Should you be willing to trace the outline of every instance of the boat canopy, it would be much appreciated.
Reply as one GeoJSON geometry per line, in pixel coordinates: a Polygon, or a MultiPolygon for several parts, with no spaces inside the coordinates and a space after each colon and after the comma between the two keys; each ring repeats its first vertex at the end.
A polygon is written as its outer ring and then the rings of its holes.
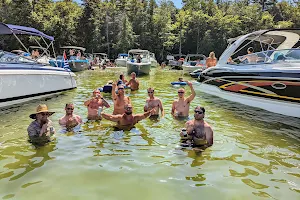
{"type": "Polygon", "coordinates": [[[40,36],[48,39],[52,41],[54,41],[54,37],[47,35],[40,31],[34,28],[22,26],[17,25],[5,24],[0,22],[0,35],[15,34],[23,34],[36,36],[40,36]]]}
{"type": "Polygon", "coordinates": [[[86,49],[82,47],[70,46],[64,46],[59,48],[64,49],[76,49],[80,50],[84,52],[86,49]]]}

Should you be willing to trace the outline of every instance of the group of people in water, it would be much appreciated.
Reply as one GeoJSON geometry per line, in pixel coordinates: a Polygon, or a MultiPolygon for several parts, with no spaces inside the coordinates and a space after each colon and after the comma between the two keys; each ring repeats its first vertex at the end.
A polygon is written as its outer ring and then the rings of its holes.
{"type": "MultiPolygon", "coordinates": [[[[130,98],[125,95],[125,87],[130,87],[131,90],[138,90],[140,84],[134,72],[133,72],[129,81],[125,80],[124,75],[120,74],[120,79],[112,84],[112,89],[113,111],[111,115],[102,111],[104,107],[108,108],[111,106],[104,98],[99,90],[95,89],[92,94],[92,98],[84,102],[84,104],[87,108],[87,120],[102,120],[103,118],[117,123],[116,128],[124,130],[129,130],[134,127],[136,123],[148,117],[155,118],[164,117],[165,111],[161,100],[154,95],[155,91],[152,87],[147,88],[148,97],[145,102],[144,109],[144,113],[140,114],[133,114],[133,106],[130,98]]],[[[182,141],[185,145],[207,147],[213,145],[213,132],[211,127],[208,123],[204,121],[205,111],[204,107],[197,106],[194,111],[194,119],[187,121],[180,134],[182,141]]],[[[36,141],[41,142],[50,141],[50,136],[56,133],[52,122],[48,117],[52,115],[54,112],[49,111],[46,105],[38,105],[35,113],[30,115],[30,118],[35,119],[29,126],[27,130],[31,143],[36,141]]],[[[181,118],[188,119],[190,104],[195,97],[196,93],[191,82],[187,82],[187,84],[191,90],[191,95],[185,98],[185,88],[178,88],[178,98],[172,104],[172,108],[171,113],[174,118],[181,118]]],[[[65,115],[59,119],[59,124],[64,127],[69,131],[83,123],[82,118],[78,115],[74,114],[74,103],[67,103],[65,106],[65,115]]]]}

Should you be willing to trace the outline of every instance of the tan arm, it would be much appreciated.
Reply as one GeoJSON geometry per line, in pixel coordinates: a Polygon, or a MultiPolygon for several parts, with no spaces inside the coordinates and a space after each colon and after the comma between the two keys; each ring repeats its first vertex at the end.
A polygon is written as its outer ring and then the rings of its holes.
{"type": "Polygon", "coordinates": [[[112,85],[112,96],[113,100],[117,98],[116,89],[116,84],[115,81],[112,85]]]}
{"type": "Polygon", "coordinates": [[[186,99],[189,104],[193,99],[194,99],[196,95],[195,91],[191,82],[187,82],[190,87],[192,94],[186,99]]]}
{"type": "Polygon", "coordinates": [[[103,113],[101,113],[101,116],[106,119],[110,121],[117,122],[119,122],[121,120],[122,116],[123,115],[114,115],[103,113]]]}
{"type": "Polygon", "coordinates": [[[134,118],[136,122],[137,124],[137,122],[142,120],[150,116],[152,114],[150,113],[154,111],[154,109],[151,110],[146,112],[142,114],[138,114],[134,116],[134,118]]]}
{"type": "Polygon", "coordinates": [[[92,99],[90,99],[84,102],[85,107],[86,105],[87,107],[90,103],[92,99]]]}
{"type": "Polygon", "coordinates": [[[211,127],[208,127],[206,132],[206,136],[207,144],[208,146],[212,146],[213,144],[213,131],[211,127]]]}
{"type": "Polygon", "coordinates": [[[174,117],[175,107],[175,100],[172,104],[172,108],[171,113],[174,117]]]}
{"type": "Polygon", "coordinates": [[[161,117],[164,117],[165,114],[161,100],[159,100],[159,107],[161,111],[161,117]]]}

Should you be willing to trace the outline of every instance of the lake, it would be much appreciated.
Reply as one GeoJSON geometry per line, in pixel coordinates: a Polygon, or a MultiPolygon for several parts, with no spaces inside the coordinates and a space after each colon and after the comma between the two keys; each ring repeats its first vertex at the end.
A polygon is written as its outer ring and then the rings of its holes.
{"type": "MultiPolygon", "coordinates": [[[[44,100],[37,100],[0,111],[0,199],[62,199],[66,200],[85,199],[104,199],[108,200],[123,199],[165,199],[269,199],[300,199],[300,119],[285,116],[246,106],[203,93],[197,89],[198,82],[193,82],[197,94],[190,108],[190,117],[193,118],[193,109],[198,105],[204,106],[206,110],[205,120],[214,128],[214,145],[201,153],[188,149],[181,149],[179,145],[179,132],[186,122],[176,120],[170,115],[172,101],[177,98],[177,87],[171,86],[170,82],[176,81],[183,71],[173,71],[153,69],[149,76],[137,77],[140,81],[140,90],[135,92],[125,91],[131,98],[135,113],[142,113],[147,95],[147,87],[155,87],[155,95],[162,100],[166,114],[164,118],[156,120],[146,119],[138,123],[135,128],[129,131],[115,131],[113,122],[105,120],[98,122],[85,122],[80,133],[59,133],[58,119],[64,115],[64,107],[66,102],[72,102],[76,105],[74,112],[86,119],[87,110],[82,103],[91,97],[92,90],[103,85],[109,80],[117,80],[120,73],[116,69],[88,71],[77,73],[77,80],[78,88],[44,100]],[[54,122],[57,133],[52,142],[43,147],[36,148],[27,141],[27,127],[32,120],[28,116],[35,111],[36,107],[40,103],[44,103],[56,113],[49,118],[54,122]]],[[[105,98],[112,103],[110,94],[104,94],[105,98]]],[[[112,114],[112,107],[103,111],[112,114]]],[[[185,87],[188,96],[190,92],[189,87],[185,87]]]]}

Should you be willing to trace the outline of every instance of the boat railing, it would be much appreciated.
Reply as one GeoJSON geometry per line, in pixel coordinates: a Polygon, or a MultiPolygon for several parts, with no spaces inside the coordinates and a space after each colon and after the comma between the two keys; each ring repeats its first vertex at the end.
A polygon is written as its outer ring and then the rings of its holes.
{"type": "Polygon", "coordinates": [[[296,62],[296,63],[300,62],[300,49],[298,48],[292,48],[294,49],[290,49],[272,50],[264,51],[248,54],[241,56],[239,56],[233,59],[229,58],[227,64],[242,65],[247,65],[252,64],[250,65],[257,64],[269,64],[281,62],[293,63],[296,62]]]}

